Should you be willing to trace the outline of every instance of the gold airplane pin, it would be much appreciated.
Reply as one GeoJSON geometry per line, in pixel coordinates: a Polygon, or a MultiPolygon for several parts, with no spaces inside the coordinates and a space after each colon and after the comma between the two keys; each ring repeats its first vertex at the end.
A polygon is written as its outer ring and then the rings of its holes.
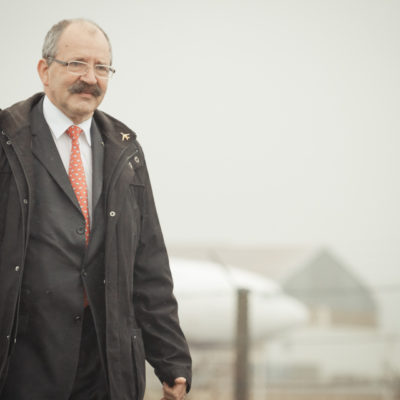
{"type": "Polygon", "coordinates": [[[128,140],[130,139],[130,135],[131,134],[127,133],[120,132],[120,133],[122,136],[122,141],[128,140]]]}

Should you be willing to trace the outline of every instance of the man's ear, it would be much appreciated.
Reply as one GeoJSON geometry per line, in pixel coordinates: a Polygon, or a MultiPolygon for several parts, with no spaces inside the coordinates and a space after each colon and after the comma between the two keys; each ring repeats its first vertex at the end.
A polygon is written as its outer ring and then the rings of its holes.
{"type": "Polygon", "coordinates": [[[44,59],[40,59],[38,63],[37,70],[40,78],[44,86],[47,86],[49,81],[49,65],[48,65],[46,60],[44,59]]]}

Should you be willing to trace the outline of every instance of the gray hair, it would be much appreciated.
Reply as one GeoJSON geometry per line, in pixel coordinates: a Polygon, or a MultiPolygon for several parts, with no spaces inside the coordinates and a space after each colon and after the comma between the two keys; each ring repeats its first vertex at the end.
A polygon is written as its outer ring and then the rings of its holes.
{"type": "Polygon", "coordinates": [[[62,34],[67,27],[73,23],[88,23],[94,26],[100,30],[104,35],[108,43],[110,52],[111,62],[112,60],[112,52],[111,43],[108,36],[101,27],[92,21],[86,19],[80,18],[75,19],[67,19],[63,20],[52,26],[46,35],[43,45],[42,50],[42,57],[47,60],[49,66],[55,57],[58,49],[57,48],[59,40],[62,34]]]}

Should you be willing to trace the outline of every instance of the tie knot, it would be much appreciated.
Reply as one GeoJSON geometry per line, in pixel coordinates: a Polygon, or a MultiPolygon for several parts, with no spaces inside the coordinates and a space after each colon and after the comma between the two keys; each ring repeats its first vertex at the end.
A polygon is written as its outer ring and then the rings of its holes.
{"type": "Polygon", "coordinates": [[[78,139],[80,135],[83,131],[80,127],[73,125],[69,127],[66,132],[69,137],[74,141],[78,139]]]}

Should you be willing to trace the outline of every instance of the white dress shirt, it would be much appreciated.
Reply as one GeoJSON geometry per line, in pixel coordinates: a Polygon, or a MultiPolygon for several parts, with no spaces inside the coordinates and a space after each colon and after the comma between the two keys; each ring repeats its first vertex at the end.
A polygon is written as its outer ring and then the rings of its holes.
{"type": "Polygon", "coordinates": [[[83,131],[79,138],[79,146],[85,174],[88,193],[88,200],[90,224],[92,220],[92,159],[91,140],[90,129],[92,121],[92,118],[89,119],[77,125],[72,122],[68,117],[53,104],[47,96],[45,96],[43,104],[43,111],[44,117],[49,127],[67,174],[68,175],[70,156],[72,144],[71,138],[67,135],[66,130],[72,125],[79,126],[83,131]]]}

